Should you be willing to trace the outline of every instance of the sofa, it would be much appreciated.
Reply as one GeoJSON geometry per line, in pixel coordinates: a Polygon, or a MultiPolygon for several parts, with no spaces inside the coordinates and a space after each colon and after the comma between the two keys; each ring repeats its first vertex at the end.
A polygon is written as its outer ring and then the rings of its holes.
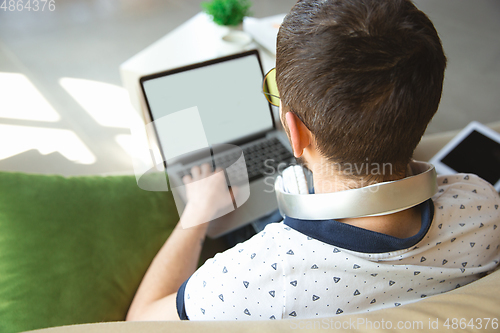
{"type": "MultiPolygon", "coordinates": [[[[491,332],[497,331],[500,314],[500,271],[496,271],[477,281],[448,293],[430,297],[409,305],[357,315],[347,315],[311,320],[292,320],[245,322],[220,321],[216,322],[123,322],[135,292],[149,264],[176,224],[178,215],[170,192],[147,192],[138,188],[134,176],[101,176],[64,178],[56,175],[40,175],[0,172],[0,332],[11,333],[38,329],[45,333],[74,332],[230,332],[274,332],[296,330],[324,330],[370,332],[383,330],[404,331],[446,331],[450,330],[491,332]]],[[[414,153],[415,159],[428,160],[457,133],[449,132],[424,137],[414,153]]],[[[219,250],[220,242],[208,241],[204,249],[202,261],[219,250]]],[[[500,133],[500,121],[489,126],[500,133]]]]}

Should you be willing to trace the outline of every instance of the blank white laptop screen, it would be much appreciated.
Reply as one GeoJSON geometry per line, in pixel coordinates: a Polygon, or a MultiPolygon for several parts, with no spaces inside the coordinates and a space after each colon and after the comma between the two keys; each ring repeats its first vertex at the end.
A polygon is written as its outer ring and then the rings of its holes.
{"type": "Polygon", "coordinates": [[[271,112],[267,101],[262,92],[262,71],[256,54],[251,54],[246,56],[192,69],[145,80],[143,86],[153,120],[188,108],[197,107],[200,115],[208,143],[212,144],[233,142],[242,138],[272,129],[273,123],[271,112]]]}

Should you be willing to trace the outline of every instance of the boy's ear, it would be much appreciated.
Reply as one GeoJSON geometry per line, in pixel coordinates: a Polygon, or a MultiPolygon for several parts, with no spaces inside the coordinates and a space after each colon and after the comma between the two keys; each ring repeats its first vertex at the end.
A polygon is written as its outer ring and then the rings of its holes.
{"type": "Polygon", "coordinates": [[[305,148],[311,144],[311,133],[299,118],[292,112],[286,112],[285,117],[290,137],[290,139],[295,158],[301,157],[305,148]]]}

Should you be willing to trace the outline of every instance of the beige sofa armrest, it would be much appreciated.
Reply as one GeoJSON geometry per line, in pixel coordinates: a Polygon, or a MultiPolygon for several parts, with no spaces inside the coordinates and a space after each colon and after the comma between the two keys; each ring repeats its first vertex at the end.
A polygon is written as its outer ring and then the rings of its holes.
{"type": "Polygon", "coordinates": [[[233,332],[253,332],[266,333],[298,331],[304,331],[359,332],[430,332],[499,332],[498,321],[500,317],[500,270],[497,271],[473,283],[446,293],[430,297],[404,306],[355,315],[338,316],[306,320],[246,321],[247,322],[229,321],[193,322],[188,321],[166,322],[129,322],[105,323],[70,326],[40,330],[36,333],[134,333],[144,332],[153,333],[174,332],[191,333],[206,332],[210,333],[233,332]],[[453,330],[452,326],[455,317],[459,326],[460,320],[468,324],[472,318],[474,325],[474,329],[470,326],[453,330]],[[344,329],[335,329],[336,322],[345,325],[344,329]],[[382,325],[383,319],[386,329],[376,329],[377,325],[382,325]],[[479,319],[481,319],[482,328],[478,329],[479,319]],[[447,319],[449,324],[449,330],[445,325],[447,319]],[[489,319],[488,327],[485,326],[488,317],[489,319]],[[388,325],[392,325],[392,330],[388,329],[388,325]],[[371,330],[368,322],[372,323],[371,330]],[[398,330],[398,325],[403,325],[398,330]]]}

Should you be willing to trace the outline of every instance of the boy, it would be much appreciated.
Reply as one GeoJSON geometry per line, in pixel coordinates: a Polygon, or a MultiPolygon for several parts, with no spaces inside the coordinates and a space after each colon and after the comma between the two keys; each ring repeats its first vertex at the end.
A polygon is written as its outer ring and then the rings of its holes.
{"type": "MultiPolygon", "coordinates": [[[[493,187],[476,176],[462,174],[438,178],[439,192],[430,199],[410,208],[391,214],[334,220],[312,221],[286,217],[282,223],[270,223],[263,232],[208,261],[194,273],[207,224],[184,230],[177,227],[153,262],[140,287],[128,314],[128,320],[174,319],[224,320],[308,318],[369,311],[402,305],[470,283],[495,268],[500,257],[499,198],[493,187]]],[[[410,157],[439,105],[446,61],[438,35],[429,19],[408,0],[304,0],[297,3],[285,19],[278,34],[276,74],[280,100],[280,115],[296,158],[313,172],[315,194],[337,192],[406,178],[416,171],[410,157]],[[390,172],[380,172],[381,165],[391,165],[390,172]]],[[[212,174],[208,165],[192,170],[193,177],[187,177],[188,204],[181,218],[192,223],[207,221],[224,204],[214,193],[223,186],[223,173],[212,174]]]]}

